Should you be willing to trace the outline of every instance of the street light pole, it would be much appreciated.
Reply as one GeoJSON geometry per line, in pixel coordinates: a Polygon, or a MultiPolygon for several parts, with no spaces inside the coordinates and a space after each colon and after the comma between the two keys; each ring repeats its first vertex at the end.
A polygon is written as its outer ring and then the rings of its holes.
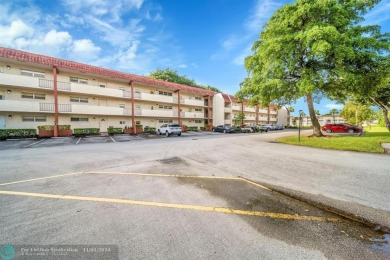
{"type": "Polygon", "coordinates": [[[300,130],[302,117],[303,111],[301,110],[299,110],[299,115],[298,130],[298,140],[300,143],[300,130]]]}

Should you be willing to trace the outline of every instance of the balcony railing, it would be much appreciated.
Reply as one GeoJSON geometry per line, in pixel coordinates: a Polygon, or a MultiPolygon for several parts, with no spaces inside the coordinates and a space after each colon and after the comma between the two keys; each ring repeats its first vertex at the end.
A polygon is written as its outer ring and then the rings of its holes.
{"type": "MultiPolygon", "coordinates": [[[[44,103],[40,102],[39,105],[39,110],[42,112],[54,112],[54,103],[44,103]]],[[[58,112],[72,112],[72,105],[70,104],[58,104],[58,112]]]]}

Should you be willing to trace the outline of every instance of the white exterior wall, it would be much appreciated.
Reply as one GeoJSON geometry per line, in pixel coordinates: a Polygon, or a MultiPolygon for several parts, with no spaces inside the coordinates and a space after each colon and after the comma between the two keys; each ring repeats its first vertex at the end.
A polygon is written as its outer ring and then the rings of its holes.
{"type": "Polygon", "coordinates": [[[221,93],[219,93],[215,95],[214,96],[212,105],[213,109],[213,125],[216,126],[225,124],[224,109],[225,102],[223,97],[221,93]]]}
{"type": "Polygon", "coordinates": [[[289,123],[289,112],[287,108],[285,107],[283,107],[278,110],[277,123],[279,125],[287,126],[289,123]]]}

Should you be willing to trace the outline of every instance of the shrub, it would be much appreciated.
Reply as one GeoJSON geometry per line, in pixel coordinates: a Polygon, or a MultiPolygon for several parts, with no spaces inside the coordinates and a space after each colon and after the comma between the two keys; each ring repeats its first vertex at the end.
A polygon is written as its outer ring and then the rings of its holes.
{"type": "Polygon", "coordinates": [[[204,127],[200,127],[201,132],[202,131],[205,131],[207,129],[204,127]]]}
{"type": "Polygon", "coordinates": [[[198,127],[196,126],[191,126],[187,128],[189,132],[190,131],[198,131],[198,127]]]}
{"type": "Polygon", "coordinates": [[[99,128],[75,128],[74,131],[74,135],[98,135],[100,132],[99,128]]]}
{"type": "Polygon", "coordinates": [[[34,129],[0,129],[0,139],[15,138],[31,137],[35,137],[36,135],[36,130],[34,129]]]}
{"type": "Polygon", "coordinates": [[[107,129],[109,135],[120,134],[124,133],[123,132],[123,129],[121,128],[114,128],[112,127],[107,129]]]}
{"type": "Polygon", "coordinates": [[[156,133],[156,128],[152,127],[145,127],[144,130],[145,133],[149,133],[153,134],[156,133]]]}
{"type": "Polygon", "coordinates": [[[139,124],[137,124],[136,127],[136,129],[143,129],[143,125],[139,124]]]}
{"type": "MultiPolygon", "coordinates": [[[[36,127],[39,129],[37,130],[54,130],[54,125],[44,125],[36,127]]],[[[71,129],[70,127],[72,126],[68,125],[58,125],[58,130],[69,130],[71,129]]]]}

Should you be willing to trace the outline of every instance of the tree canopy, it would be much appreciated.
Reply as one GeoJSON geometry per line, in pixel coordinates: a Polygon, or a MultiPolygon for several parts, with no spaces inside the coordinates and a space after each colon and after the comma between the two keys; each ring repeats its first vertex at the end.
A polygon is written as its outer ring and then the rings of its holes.
{"type": "Polygon", "coordinates": [[[369,123],[376,118],[375,112],[373,111],[369,105],[363,105],[352,101],[348,101],[344,106],[340,113],[340,117],[341,116],[348,122],[352,124],[359,125],[361,125],[365,120],[368,124],[369,123]]]}
{"type": "Polygon", "coordinates": [[[152,72],[147,76],[151,78],[152,78],[180,84],[191,86],[193,87],[205,89],[217,92],[221,92],[218,88],[211,86],[207,85],[207,86],[196,83],[194,79],[190,79],[185,75],[179,75],[177,71],[172,70],[168,68],[164,69],[166,70],[157,69],[157,70],[152,72]]]}
{"type": "Polygon", "coordinates": [[[313,127],[313,135],[318,136],[322,135],[313,104],[316,99],[325,96],[332,98],[343,99],[350,93],[361,87],[362,82],[369,80],[364,75],[360,74],[364,68],[369,71],[377,70],[378,61],[385,51],[389,51],[389,35],[381,34],[379,26],[362,26],[357,23],[363,20],[362,16],[380,0],[353,1],[349,0],[298,0],[294,3],[288,4],[276,11],[264,27],[259,37],[252,47],[253,54],[245,59],[245,65],[250,77],[240,91],[244,93],[251,98],[267,103],[273,102],[281,104],[288,104],[300,98],[305,97],[313,127]]]}

